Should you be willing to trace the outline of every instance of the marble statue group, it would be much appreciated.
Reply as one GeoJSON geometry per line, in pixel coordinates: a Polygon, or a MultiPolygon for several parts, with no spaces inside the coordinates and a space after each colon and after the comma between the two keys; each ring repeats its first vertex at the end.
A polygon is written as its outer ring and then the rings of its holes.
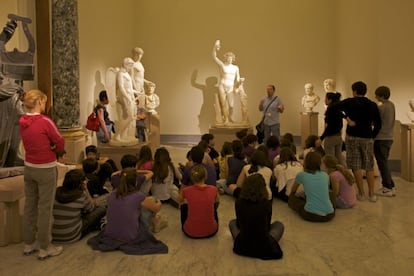
{"type": "Polygon", "coordinates": [[[111,99],[115,99],[115,103],[111,103],[115,108],[115,114],[111,114],[115,122],[116,132],[110,144],[114,146],[132,146],[139,142],[136,137],[136,130],[137,110],[144,108],[148,113],[157,114],[156,108],[160,105],[160,99],[155,93],[155,83],[145,79],[145,70],[141,60],[144,52],[141,48],[137,47],[132,49],[132,57],[128,57],[124,58],[121,68],[108,68],[106,75],[106,88],[111,99]]]}

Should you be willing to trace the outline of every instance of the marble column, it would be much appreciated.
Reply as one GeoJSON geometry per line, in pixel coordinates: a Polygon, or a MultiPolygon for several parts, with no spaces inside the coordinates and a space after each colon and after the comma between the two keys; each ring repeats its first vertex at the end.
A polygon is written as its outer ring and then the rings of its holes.
{"type": "Polygon", "coordinates": [[[52,20],[52,83],[53,105],[53,118],[65,139],[65,145],[68,161],[78,163],[83,159],[83,153],[86,143],[86,135],[82,130],[80,126],[80,109],[79,72],[79,48],[78,25],[77,0],[52,0],[51,10],[52,20]]]}
{"type": "Polygon", "coordinates": [[[79,57],[77,0],[52,0],[52,68],[53,113],[53,118],[59,128],[65,129],[80,128],[79,116],[80,117],[79,103],[80,99],[79,94],[79,57]]]}

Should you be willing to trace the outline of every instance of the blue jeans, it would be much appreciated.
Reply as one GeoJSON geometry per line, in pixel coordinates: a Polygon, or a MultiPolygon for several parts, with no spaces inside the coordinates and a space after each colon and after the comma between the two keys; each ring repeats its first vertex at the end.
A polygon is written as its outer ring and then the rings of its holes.
{"type": "Polygon", "coordinates": [[[391,189],[395,186],[391,176],[391,172],[389,168],[388,163],[389,154],[393,141],[391,140],[375,140],[374,143],[374,154],[377,161],[378,167],[380,171],[382,182],[383,187],[390,189],[391,189]]]}
{"type": "MultiPolygon", "coordinates": [[[[102,128],[103,127],[99,127],[99,129],[97,133],[96,132],[97,140],[97,141],[101,143],[104,142],[109,142],[107,141],[106,141],[105,134],[102,128]]],[[[111,124],[107,124],[106,126],[108,131],[109,137],[111,137],[112,127],[113,126],[112,123],[111,124]]]]}
{"type": "Polygon", "coordinates": [[[271,135],[278,137],[280,140],[280,123],[272,125],[268,125],[264,124],[264,140],[263,142],[265,145],[268,139],[271,135]]]}

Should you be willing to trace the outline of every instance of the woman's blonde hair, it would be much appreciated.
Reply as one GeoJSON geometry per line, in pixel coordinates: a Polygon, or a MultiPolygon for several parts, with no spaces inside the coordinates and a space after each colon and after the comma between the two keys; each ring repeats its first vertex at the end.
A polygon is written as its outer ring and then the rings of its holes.
{"type": "Polygon", "coordinates": [[[338,171],[342,174],[343,174],[348,183],[348,184],[352,186],[355,181],[355,180],[353,176],[345,167],[340,164],[335,156],[328,154],[322,158],[322,160],[327,169],[338,171]]]}
{"type": "Polygon", "coordinates": [[[191,173],[191,179],[194,184],[196,183],[200,183],[205,181],[207,177],[207,172],[204,166],[202,165],[196,165],[196,166],[192,168],[191,173]]]}
{"type": "Polygon", "coordinates": [[[36,102],[39,100],[44,100],[46,103],[47,99],[47,96],[42,91],[38,90],[30,90],[24,94],[24,98],[23,102],[24,106],[28,109],[32,109],[36,106],[36,102]]]}

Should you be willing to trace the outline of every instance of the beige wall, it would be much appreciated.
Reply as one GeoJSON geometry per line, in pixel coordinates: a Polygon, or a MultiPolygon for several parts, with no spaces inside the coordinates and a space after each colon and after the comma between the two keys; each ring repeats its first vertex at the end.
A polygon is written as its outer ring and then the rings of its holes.
{"type": "MultiPolygon", "coordinates": [[[[99,91],[104,87],[105,72],[108,67],[120,65],[124,57],[128,56],[132,47],[139,46],[145,50],[143,61],[146,68],[146,78],[155,82],[161,99],[159,110],[162,119],[161,134],[199,134],[207,131],[209,123],[213,122],[213,93],[205,93],[191,85],[191,75],[198,71],[197,82],[204,85],[207,78],[218,77],[218,69],[211,57],[211,50],[215,39],[222,39],[222,49],[220,55],[229,50],[236,53],[242,76],[246,78],[246,88],[249,98],[249,111],[252,123],[256,123],[261,115],[257,110],[257,104],[262,96],[266,83],[275,83],[286,106],[286,111],[282,118],[282,132],[291,132],[295,135],[300,135],[299,114],[304,82],[314,82],[316,92],[323,98],[322,80],[331,77],[337,79],[337,89],[349,97],[349,87],[355,80],[363,80],[367,82],[371,99],[376,86],[384,84],[391,86],[393,100],[397,107],[397,117],[403,124],[408,122],[406,114],[409,110],[407,100],[413,97],[414,83],[414,57],[411,53],[414,48],[414,39],[412,35],[414,1],[398,0],[391,2],[387,0],[295,0],[259,0],[254,2],[230,0],[224,1],[176,0],[162,1],[140,0],[123,0],[121,4],[115,1],[88,0],[78,2],[79,12],[81,121],[85,120],[99,91]],[[202,113],[200,125],[198,118],[201,109],[202,113]]],[[[0,15],[4,23],[8,12],[33,15],[33,0],[1,0],[0,15]]],[[[324,109],[321,101],[316,109],[322,118],[324,109]]]]}

